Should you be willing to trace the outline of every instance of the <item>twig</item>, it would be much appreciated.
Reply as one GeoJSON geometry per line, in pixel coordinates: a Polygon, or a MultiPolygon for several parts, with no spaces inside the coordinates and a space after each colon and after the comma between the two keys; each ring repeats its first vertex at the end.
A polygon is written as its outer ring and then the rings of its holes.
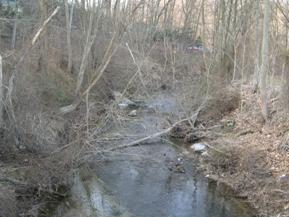
{"type": "Polygon", "coordinates": [[[237,134],[237,137],[243,136],[248,134],[252,134],[255,132],[252,130],[244,130],[246,131],[242,131],[237,134]]]}

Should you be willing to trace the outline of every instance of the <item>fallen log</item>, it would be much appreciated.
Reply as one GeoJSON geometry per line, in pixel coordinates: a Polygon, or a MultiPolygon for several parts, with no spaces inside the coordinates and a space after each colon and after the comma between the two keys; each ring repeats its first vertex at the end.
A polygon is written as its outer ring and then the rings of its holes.
{"type": "Polygon", "coordinates": [[[105,153],[114,151],[131,147],[137,146],[146,141],[156,138],[160,137],[168,133],[175,127],[178,125],[187,121],[191,121],[193,124],[196,121],[201,110],[203,109],[204,105],[203,105],[199,107],[199,108],[193,115],[188,118],[182,119],[178,121],[173,124],[168,128],[164,130],[153,134],[142,138],[134,141],[127,144],[125,144],[115,147],[108,149],[98,151],[94,152],[91,154],[87,155],[82,158],[81,162],[85,162],[86,161],[91,157],[96,155],[97,154],[105,153]]]}

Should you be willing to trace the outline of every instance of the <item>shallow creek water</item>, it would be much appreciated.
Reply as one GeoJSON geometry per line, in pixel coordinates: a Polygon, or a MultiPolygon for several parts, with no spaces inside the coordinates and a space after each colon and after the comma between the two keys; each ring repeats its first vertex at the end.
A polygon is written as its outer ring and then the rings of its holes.
{"type": "MultiPolygon", "coordinates": [[[[115,216],[130,217],[251,217],[255,214],[245,201],[241,201],[228,194],[225,187],[214,182],[197,173],[195,169],[194,160],[191,159],[192,155],[186,150],[177,147],[171,142],[164,139],[157,139],[146,144],[121,150],[117,152],[103,154],[101,157],[97,157],[89,162],[78,171],[75,176],[70,198],[63,204],[61,209],[58,209],[54,216],[80,216],[113,217],[115,216]]],[[[178,110],[173,97],[161,97],[157,96],[147,103],[154,108],[156,112],[140,111],[136,119],[127,121],[123,125],[112,130],[109,135],[137,135],[137,138],[141,138],[154,132],[157,132],[164,128],[164,114],[178,110]]],[[[117,140],[116,144],[108,144],[112,146],[126,143],[135,139],[126,136],[121,139],[117,140]]]]}

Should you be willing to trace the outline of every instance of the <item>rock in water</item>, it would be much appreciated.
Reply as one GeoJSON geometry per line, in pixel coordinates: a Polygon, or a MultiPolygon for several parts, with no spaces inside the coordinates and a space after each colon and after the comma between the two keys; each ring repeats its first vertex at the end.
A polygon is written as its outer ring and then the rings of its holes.
{"type": "Polygon", "coordinates": [[[129,112],[128,116],[132,117],[136,117],[137,115],[137,111],[135,110],[131,110],[133,111],[129,112]]]}
{"type": "Polygon", "coordinates": [[[124,109],[129,108],[133,108],[137,107],[136,103],[126,98],[125,98],[118,103],[119,108],[124,109]]]}
{"type": "Polygon", "coordinates": [[[201,153],[205,151],[206,147],[207,146],[203,143],[197,143],[193,144],[190,148],[194,150],[196,152],[201,153]]]}
{"type": "Polygon", "coordinates": [[[114,97],[118,104],[118,107],[121,109],[132,108],[136,108],[137,106],[137,104],[131,100],[123,96],[121,93],[114,91],[113,93],[114,97]]]}

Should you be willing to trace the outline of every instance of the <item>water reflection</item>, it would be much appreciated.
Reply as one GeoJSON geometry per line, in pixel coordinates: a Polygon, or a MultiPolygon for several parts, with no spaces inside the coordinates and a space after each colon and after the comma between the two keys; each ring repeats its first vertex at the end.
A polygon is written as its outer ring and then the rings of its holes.
{"type": "Polygon", "coordinates": [[[159,157],[160,162],[154,163],[147,161],[107,161],[97,166],[94,170],[95,174],[101,179],[110,190],[115,199],[134,216],[139,217],[232,217],[246,217],[253,216],[240,202],[230,198],[226,198],[219,193],[214,184],[210,184],[206,179],[190,172],[193,168],[189,161],[185,161],[184,166],[187,172],[185,173],[179,173],[169,170],[170,163],[173,164],[177,157],[176,151],[166,145],[154,146],[154,154],[159,153],[170,153],[163,157],[159,157]]]}
{"type": "MultiPolygon", "coordinates": [[[[195,173],[192,161],[182,156],[184,158],[181,170],[177,171],[175,167],[180,157],[180,151],[173,148],[171,144],[155,139],[153,143],[119,151],[123,153],[114,153],[103,155],[104,159],[110,159],[110,161],[102,161],[100,162],[95,159],[90,164],[89,177],[83,177],[75,182],[72,192],[72,200],[76,201],[76,209],[83,215],[72,215],[69,211],[64,217],[81,216],[113,217],[118,216],[126,217],[128,216],[141,217],[253,217],[251,210],[244,206],[242,202],[236,200],[231,197],[226,197],[221,195],[216,184],[210,182],[205,178],[195,173]]],[[[175,98],[171,96],[160,95],[153,98],[148,102],[148,107],[157,111],[157,113],[147,111],[139,112],[139,118],[124,122],[110,129],[109,135],[104,137],[114,136],[123,138],[103,144],[105,148],[118,146],[120,144],[126,144],[139,138],[143,138],[153,133],[161,131],[167,122],[165,113],[179,114],[182,109],[178,108],[175,98]]],[[[177,116],[177,120],[181,118],[177,116]]],[[[76,213],[74,209],[72,213],[76,213]]]]}

